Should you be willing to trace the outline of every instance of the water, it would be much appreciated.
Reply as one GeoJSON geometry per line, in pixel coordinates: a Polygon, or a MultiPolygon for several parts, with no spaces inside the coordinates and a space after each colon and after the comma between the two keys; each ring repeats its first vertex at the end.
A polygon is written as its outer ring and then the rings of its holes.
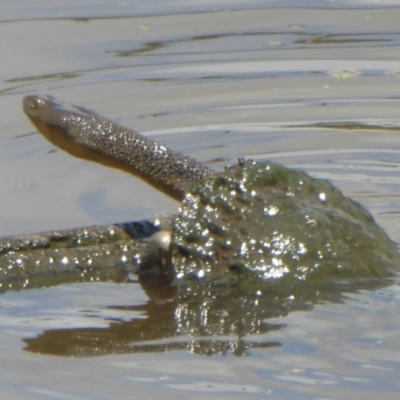
{"type": "MultiPolygon", "coordinates": [[[[194,5],[182,1],[120,4],[111,1],[75,2],[56,6],[47,1],[31,3],[6,1],[0,19],[2,60],[0,108],[1,117],[0,162],[1,201],[0,234],[5,235],[146,218],[161,212],[175,212],[177,204],[126,174],[72,158],[49,145],[33,129],[21,112],[21,99],[26,94],[47,93],[67,102],[82,105],[157,139],[218,169],[240,157],[269,159],[307,170],[313,176],[331,179],[340,189],[366,206],[395,241],[400,241],[399,214],[400,123],[399,114],[399,9],[394,2],[317,1],[298,2],[216,1],[194,5]]],[[[28,342],[62,330],[66,332],[65,348],[72,343],[71,336],[99,330],[99,338],[115,325],[131,322],[134,327],[147,320],[147,298],[138,285],[86,284],[8,293],[0,296],[0,362],[2,394],[9,399],[36,398],[66,399],[151,397],[238,398],[397,398],[400,355],[398,313],[400,296],[398,286],[346,295],[342,303],[316,304],[311,311],[298,311],[276,320],[265,321],[282,327],[244,340],[272,343],[268,348],[249,348],[241,358],[233,352],[206,358],[185,350],[132,352],[137,344],[127,336],[123,355],[111,347],[108,355],[85,358],[50,356],[22,350],[28,342]]],[[[189,338],[162,337],[162,332],[147,347],[154,348],[189,338]]],[[[57,344],[44,341],[50,350],[57,344]]]]}

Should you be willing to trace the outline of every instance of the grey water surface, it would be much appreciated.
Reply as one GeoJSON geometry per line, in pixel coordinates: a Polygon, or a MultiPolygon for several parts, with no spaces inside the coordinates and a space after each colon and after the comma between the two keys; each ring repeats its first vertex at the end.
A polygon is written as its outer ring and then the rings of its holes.
{"type": "MultiPolygon", "coordinates": [[[[70,1],[59,4],[46,0],[34,2],[5,0],[0,15],[0,43],[1,47],[0,90],[1,135],[0,140],[0,236],[148,218],[160,213],[174,213],[179,205],[127,174],[75,159],[57,150],[36,133],[20,110],[22,97],[31,93],[49,94],[69,103],[82,105],[156,139],[218,170],[242,157],[279,162],[287,166],[301,168],[316,177],[330,179],[348,195],[365,205],[393,239],[400,243],[400,26],[400,7],[394,1],[204,1],[194,4],[185,0],[165,2],[70,1]]],[[[190,398],[387,399],[398,398],[400,365],[400,287],[394,282],[380,289],[344,294],[340,302],[325,301],[305,309],[265,320],[268,331],[244,337],[216,337],[210,341],[224,340],[236,344],[210,356],[197,355],[198,344],[209,337],[182,329],[182,335],[173,335],[153,321],[161,320],[138,284],[84,283],[0,294],[0,385],[2,397],[10,399],[61,399],[190,398]],[[145,343],[136,338],[140,328],[147,331],[145,343]]]]}

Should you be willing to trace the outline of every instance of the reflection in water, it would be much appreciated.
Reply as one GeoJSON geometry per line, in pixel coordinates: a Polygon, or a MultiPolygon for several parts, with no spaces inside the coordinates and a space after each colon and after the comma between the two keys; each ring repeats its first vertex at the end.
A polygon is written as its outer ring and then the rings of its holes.
{"type": "MultiPolygon", "coordinates": [[[[239,338],[228,339],[215,337],[210,338],[201,326],[196,327],[200,330],[192,333],[188,331],[196,328],[193,323],[189,325],[186,315],[189,311],[184,307],[180,307],[174,303],[159,305],[150,302],[144,305],[122,308],[125,310],[142,312],[146,318],[136,318],[130,321],[112,321],[109,327],[104,329],[96,328],[60,329],[46,331],[36,338],[24,339],[27,344],[26,350],[36,353],[65,356],[83,357],[119,353],[152,352],[163,352],[173,350],[183,350],[206,355],[231,353],[243,356],[250,347],[267,347],[280,345],[278,343],[266,341],[262,342],[246,341],[239,338]]],[[[266,324],[258,328],[258,333],[265,333],[272,329],[279,329],[283,326],[266,324]]]]}
{"type": "MultiPolygon", "coordinates": [[[[225,355],[229,353],[238,356],[248,355],[251,348],[264,348],[280,346],[279,342],[268,340],[268,332],[284,329],[286,324],[276,322],[276,318],[286,316],[288,312],[300,310],[311,310],[314,304],[328,302],[341,303],[344,299],[343,292],[352,292],[362,289],[372,290],[389,285],[392,281],[379,279],[337,283],[333,282],[321,284],[305,285],[284,289],[271,286],[269,292],[261,296],[244,294],[241,288],[209,287],[208,296],[203,296],[205,286],[189,299],[180,296],[178,287],[177,299],[163,303],[148,302],[130,307],[111,306],[107,309],[131,312],[136,312],[140,315],[130,320],[113,318],[109,320],[109,326],[105,328],[88,328],[54,329],[45,331],[36,337],[23,339],[26,344],[25,350],[35,353],[72,357],[86,357],[119,353],[164,352],[174,350],[182,350],[209,356],[216,354],[225,355]],[[274,322],[267,321],[274,317],[274,322]]],[[[147,293],[152,290],[156,292],[153,296],[159,296],[164,289],[166,298],[172,294],[169,289],[150,281],[146,288],[147,293]]],[[[193,287],[193,292],[200,288],[193,287]]]]}

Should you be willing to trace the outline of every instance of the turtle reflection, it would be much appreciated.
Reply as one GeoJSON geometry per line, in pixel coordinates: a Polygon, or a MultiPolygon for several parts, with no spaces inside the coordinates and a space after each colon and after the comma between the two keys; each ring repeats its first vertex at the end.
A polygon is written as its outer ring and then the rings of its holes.
{"type": "Polygon", "coordinates": [[[325,302],[342,302],[344,298],[343,292],[353,292],[361,288],[371,290],[392,284],[391,280],[374,279],[348,283],[338,283],[319,285],[300,285],[285,293],[279,290],[273,290],[262,296],[250,296],[237,288],[221,288],[210,293],[210,297],[194,298],[189,301],[170,300],[161,304],[160,291],[169,299],[171,295],[170,290],[153,283],[145,290],[155,290],[158,302],[151,301],[136,306],[108,306],[121,311],[138,312],[140,316],[129,321],[113,319],[106,328],[88,328],[56,329],[48,330],[34,338],[23,339],[26,344],[25,350],[35,353],[71,357],[86,357],[110,354],[176,351],[187,351],[197,354],[209,356],[216,354],[224,355],[231,354],[238,356],[248,355],[252,348],[266,348],[280,346],[280,342],[269,340],[268,332],[284,329],[286,324],[278,323],[276,318],[286,316],[290,311],[303,310],[311,310],[314,304],[325,302]]]}

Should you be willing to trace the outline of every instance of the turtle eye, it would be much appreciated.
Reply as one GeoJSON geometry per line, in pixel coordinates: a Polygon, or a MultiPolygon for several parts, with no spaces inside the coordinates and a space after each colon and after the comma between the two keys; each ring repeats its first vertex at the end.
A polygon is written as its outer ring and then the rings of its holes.
{"type": "Polygon", "coordinates": [[[37,101],[33,100],[32,101],[29,106],[30,109],[34,109],[37,108],[38,104],[37,101]]]}

